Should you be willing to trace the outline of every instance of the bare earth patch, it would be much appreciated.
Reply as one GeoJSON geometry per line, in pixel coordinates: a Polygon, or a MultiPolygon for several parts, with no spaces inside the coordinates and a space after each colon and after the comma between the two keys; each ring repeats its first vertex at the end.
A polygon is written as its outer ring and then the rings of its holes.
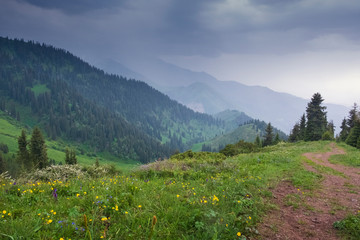
{"type": "Polygon", "coordinates": [[[330,173],[319,172],[316,168],[308,164],[304,163],[306,169],[310,171],[322,174],[324,178],[319,189],[309,192],[304,192],[300,189],[296,189],[289,181],[280,182],[278,186],[273,191],[274,200],[273,202],[279,209],[274,210],[267,215],[258,229],[260,233],[258,239],[322,239],[327,240],[340,239],[336,231],[333,227],[333,223],[344,218],[347,214],[351,213],[355,214],[360,208],[360,169],[346,166],[333,164],[328,161],[330,156],[338,154],[346,154],[343,150],[338,148],[332,143],[330,152],[322,153],[307,153],[303,155],[315,164],[329,168],[338,174],[334,175],[330,173]]]}

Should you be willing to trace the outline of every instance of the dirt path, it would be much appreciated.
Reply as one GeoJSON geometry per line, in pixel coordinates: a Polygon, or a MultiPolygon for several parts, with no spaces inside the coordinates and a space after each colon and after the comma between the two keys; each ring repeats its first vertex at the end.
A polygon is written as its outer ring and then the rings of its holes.
{"type": "Polygon", "coordinates": [[[332,143],[330,152],[322,153],[307,153],[303,155],[310,160],[309,164],[304,163],[307,170],[319,173],[324,177],[320,188],[311,192],[304,192],[300,189],[296,189],[290,182],[286,181],[280,183],[273,192],[274,202],[279,208],[266,216],[263,222],[259,227],[260,236],[259,239],[322,239],[327,240],[340,239],[336,231],[333,227],[334,222],[342,219],[349,213],[356,213],[360,208],[360,169],[333,164],[328,161],[330,156],[338,154],[346,154],[343,150],[338,148],[332,143]],[[317,165],[326,167],[327,172],[332,171],[331,174],[317,171],[317,165]]]}

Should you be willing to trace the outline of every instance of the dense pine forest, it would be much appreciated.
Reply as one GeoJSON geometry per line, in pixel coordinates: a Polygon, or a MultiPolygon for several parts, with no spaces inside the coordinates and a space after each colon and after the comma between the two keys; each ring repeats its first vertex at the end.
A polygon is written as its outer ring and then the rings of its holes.
{"type": "Polygon", "coordinates": [[[66,51],[42,44],[4,38],[0,38],[0,109],[8,112],[14,117],[30,126],[40,125],[50,139],[64,138],[70,141],[84,143],[90,146],[93,151],[106,151],[124,158],[130,158],[144,162],[167,156],[174,150],[184,150],[193,144],[213,137],[224,130],[224,122],[205,114],[197,113],[170,99],[165,95],[142,82],[108,74],[88,64],[66,51]]]}

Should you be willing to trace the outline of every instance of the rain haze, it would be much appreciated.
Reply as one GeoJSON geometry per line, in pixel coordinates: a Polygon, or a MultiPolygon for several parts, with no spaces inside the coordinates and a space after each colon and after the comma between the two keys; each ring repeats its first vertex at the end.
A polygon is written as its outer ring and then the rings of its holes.
{"type": "Polygon", "coordinates": [[[288,93],[308,99],[316,92],[320,92],[325,101],[350,106],[355,102],[360,103],[360,1],[356,0],[190,0],[110,0],[106,1],[90,0],[55,0],[51,1],[31,0],[0,0],[0,36],[37,41],[65,49],[91,63],[95,63],[100,59],[113,59],[133,69],[139,64],[150,59],[159,59],[196,72],[205,72],[223,81],[237,81],[247,85],[256,85],[265,86],[276,91],[288,93]]]}

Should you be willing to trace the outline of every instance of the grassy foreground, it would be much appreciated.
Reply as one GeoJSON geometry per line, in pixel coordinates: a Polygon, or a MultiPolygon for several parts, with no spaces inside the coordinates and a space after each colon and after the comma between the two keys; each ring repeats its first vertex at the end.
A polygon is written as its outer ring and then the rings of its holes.
{"type": "Polygon", "coordinates": [[[269,189],[276,186],[277,182],[284,179],[290,180],[299,189],[314,189],[321,179],[320,175],[307,171],[303,168],[301,154],[305,152],[323,152],[328,150],[328,142],[313,142],[292,144],[284,143],[263,149],[261,153],[243,154],[227,159],[222,154],[189,152],[171,157],[171,159],[142,166],[132,172],[122,175],[95,177],[80,174],[75,177],[66,179],[62,173],[57,179],[47,179],[25,182],[2,179],[0,189],[0,238],[9,239],[246,239],[257,234],[256,226],[267,209],[271,207],[269,200],[272,195],[269,189]]]}

